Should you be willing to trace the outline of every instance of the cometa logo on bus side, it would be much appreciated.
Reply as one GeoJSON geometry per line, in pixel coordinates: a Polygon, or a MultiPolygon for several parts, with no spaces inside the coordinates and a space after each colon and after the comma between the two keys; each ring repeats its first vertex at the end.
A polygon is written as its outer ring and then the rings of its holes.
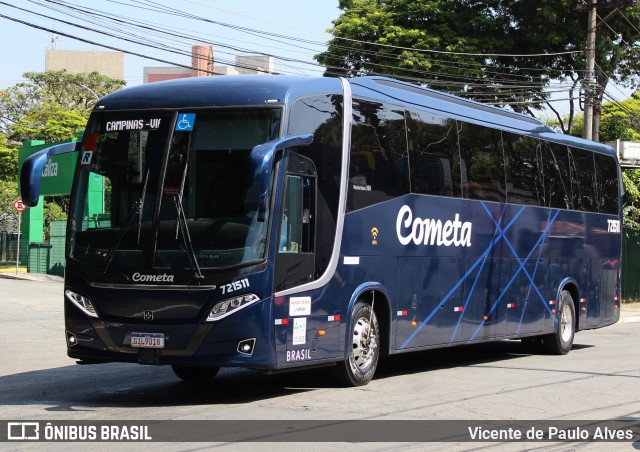
{"type": "Polygon", "coordinates": [[[396,227],[397,236],[399,241],[402,245],[407,245],[411,242],[417,245],[458,246],[471,247],[471,242],[472,222],[461,222],[459,218],[459,214],[455,213],[454,219],[445,221],[438,219],[422,219],[419,217],[414,217],[410,206],[404,205],[399,211],[397,216],[396,227]]]}

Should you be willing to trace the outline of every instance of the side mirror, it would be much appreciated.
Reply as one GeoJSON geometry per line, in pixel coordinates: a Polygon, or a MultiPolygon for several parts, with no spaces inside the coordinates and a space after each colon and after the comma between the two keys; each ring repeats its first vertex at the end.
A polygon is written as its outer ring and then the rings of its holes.
{"type": "Polygon", "coordinates": [[[252,149],[249,159],[249,172],[247,182],[247,190],[245,200],[246,205],[259,208],[265,206],[268,192],[270,188],[271,175],[275,154],[279,151],[289,147],[310,145],[313,142],[314,134],[300,134],[285,137],[258,145],[252,149]]]}
{"type": "Polygon", "coordinates": [[[23,204],[29,207],[37,206],[40,193],[41,174],[49,159],[54,156],[79,150],[82,144],[81,142],[71,142],[52,146],[41,150],[30,156],[23,162],[20,173],[20,188],[23,204]]]}

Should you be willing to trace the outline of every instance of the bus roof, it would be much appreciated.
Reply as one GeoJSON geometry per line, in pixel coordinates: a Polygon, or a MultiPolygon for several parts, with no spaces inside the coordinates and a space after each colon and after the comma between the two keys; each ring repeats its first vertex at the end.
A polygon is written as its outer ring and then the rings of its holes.
{"type": "Polygon", "coordinates": [[[224,106],[269,105],[283,105],[293,91],[297,94],[334,92],[338,93],[342,91],[339,79],[319,77],[252,75],[235,76],[196,77],[170,80],[135,86],[118,91],[103,97],[98,103],[96,108],[100,110],[163,108],[188,108],[224,106]]]}

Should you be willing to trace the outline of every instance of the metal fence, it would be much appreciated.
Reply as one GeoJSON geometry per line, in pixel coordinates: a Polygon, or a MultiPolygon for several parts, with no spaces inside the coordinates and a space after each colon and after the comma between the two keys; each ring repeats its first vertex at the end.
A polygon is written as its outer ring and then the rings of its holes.
{"type": "Polygon", "coordinates": [[[18,246],[18,240],[17,242],[18,234],[10,233],[6,231],[0,231],[0,262],[16,262],[16,254],[18,246]]]}
{"type": "Polygon", "coordinates": [[[636,301],[640,300],[640,233],[633,230],[626,230],[623,239],[622,266],[622,297],[623,301],[636,301]]]}

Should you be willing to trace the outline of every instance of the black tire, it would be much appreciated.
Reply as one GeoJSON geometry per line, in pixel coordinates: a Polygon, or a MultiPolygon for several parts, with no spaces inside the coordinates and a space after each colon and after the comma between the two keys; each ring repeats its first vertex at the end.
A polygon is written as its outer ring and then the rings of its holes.
{"type": "Polygon", "coordinates": [[[194,366],[172,365],[172,369],[176,375],[181,379],[188,382],[207,382],[213,379],[218,372],[220,368],[218,367],[198,367],[194,366]]]}
{"type": "Polygon", "coordinates": [[[562,290],[557,309],[557,319],[556,332],[543,336],[543,347],[547,353],[559,355],[566,355],[571,349],[573,344],[575,333],[576,319],[574,302],[570,292],[562,290]]]}
{"type": "Polygon", "coordinates": [[[348,333],[349,341],[349,350],[347,359],[337,364],[337,373],[342,383],[348,386],[362,386],[368,384],[374,376],[380,353],[380,333],[377,318],[370,305],[358,300],[353,308],[350,326],[348,333]]]}

